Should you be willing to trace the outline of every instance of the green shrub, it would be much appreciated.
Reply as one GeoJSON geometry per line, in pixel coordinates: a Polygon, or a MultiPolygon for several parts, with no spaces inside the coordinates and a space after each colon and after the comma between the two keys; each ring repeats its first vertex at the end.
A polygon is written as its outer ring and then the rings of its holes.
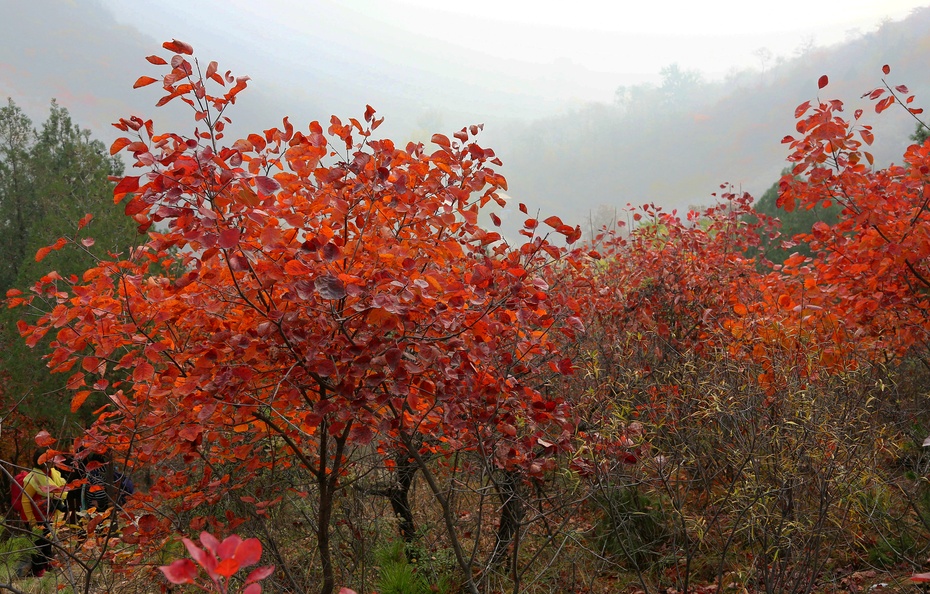
{"type": "Polygon", "coordinates": [[[670,536],[668,519],[663,511],[661,503],[656,497],[643,493],[635,486],[623,486],[604,490],[594,499],[594,503],[602,518],[595,528],[595,537],[602,551],[640,567],[653,561],[659,556],[662,545],[668,541],[670,536]]]}
{"type": "Polygon", "coordinates": [[[402,541],[394,541],[375,551],[375,560],[378,566],[377,590],[381,594],[452,594],[458,591],[458,581],[444,562],[446,555],[428,555],[414,544],[406,544],[402,541]]]}

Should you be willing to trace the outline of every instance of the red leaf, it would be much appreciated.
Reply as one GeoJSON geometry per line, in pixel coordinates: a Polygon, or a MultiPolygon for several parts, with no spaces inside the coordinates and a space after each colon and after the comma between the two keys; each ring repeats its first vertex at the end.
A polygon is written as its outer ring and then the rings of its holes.
{"type": "Polygon", "coordinates": [[[874,136],[872,132],[866,129],[860,130],[860,135],[865,143],[868,145],[872,144],[874,140],[874,136]]]}
{"type": "Polygon", "coordinates": [[[242,594],[261,594],[262,588],[260,584],[256,583],[252,583],[245,588],[242,592],[242,594]]]}
{"type": "Polygon", "coordinates": [[[818,87],[819,89],[823,89],[828,83],[828,77],[827,75],[823,75],[819,78],[818,83],[818,87]]]}
{"type": "Polygon", "coordinates": [[[51,437],[47,430],[41,430],[35,437],[35,442],[38,446],[43,447],[47,447],[55,443],[55,438],[51,437]]]}
{"type": "Polygon", "coordinates": [[[280,189],[280,184],[273,178],[266,176],[257,176],[254,178],[260,195],[269,195],[280,189]]]}
{"type": "Polygon", "coordinates": [[[910,577],[909,580],[915,582],[930,582],[930,573],[921,573],[919,574],[915,574],[910,577]]]}
{"type": "Polygon", "coordinates": [[[114,196],[123,195],[127,193],[134,192],[139,189],[139,176],[126,176],[121,179],[114,189],[114,196]]]}
{"type": "Polygon", "coordinates": [[[139,530],[144,533],[153,533],[158,527],[158,518],[153,514],[145,514],[139,518],[138,522],[139,530]]]}
{"type": "Polygon", "coordinates": [[[326,262],[332,262],[338,259],[341,259],[343,255],[342,249],[333,243],[331,242],[322,247],[322,253],[323,257],[326,262]]]}
{"type": "Polygon", "coordinates": [[[402,351],[397,348],[391,348],[386,351],[385,355],[385,359],[388,365],[392,370],[396,370],[400,363],[402,358],[402,351]]]}
{"type": "Polygon", "coordinates": [[[191,583],[196,579],[198,572],[196,565],[189,559],[179,559],[169,565],[158,567],[172,584],[180,584],[191,583]]]}
{"type": "Polygon", "coordinates": [[[889,96],[884,99],[878,102],[875,108],[877,113],[881,113],[887,109],[893,104],[895,100],[894,96],[889,96]]]}
{"type": "Polygon", "coordinates": [[[180,54],[193,55],[193,48],[189,44],[173,39],[172,41],[163,43],[163,47],[168,50],[180,54]]]}
{"type": "Polygon", "coordinates": [[[238,228],[232,228],[230,229],[225,229],[219,233],[219,237],[218,246],[222,249],[229,249],[234,247],[238,244],[241,234],[238,228]]]}
{"type": "Polygon", "coordinates": [[[500,226],[501,224],[501,220],[496,214],[492,213],[490,213],[490,217],[492,221],[492,223],[496,226],[500,226]]]}
{"type": "Polygon", "coordinates": [[[113,142],[110,148],[110,154],[114,155],[132,142],[130,139],[125,137],[120,137],[113,142]]]}
{"type": "Polygon", "coordinates": [[[134,89],[146,86],[158,81],[157,79],[147,76],[140,76],[135,82],[133,86],[134,89]]]}
{"type": "Polygon", "coordinates": [[[323,299],[334,300],[343,299],[346,295],[345,284],[337,277],[328,275],[319,277],[314,282],[314,286],[317,292],[323,299]]]}
{"type": "Polygon", "coordinates": [[[885,64],[887,65],[883,65],[882,70],[882,72],[886,75],[890,74],[890,69],[889,65],[885,64]]]}
{"type": "Polygon", "coordinates": [[[518,206],[519,210],[524,214],[528,214],[528,211],[526,205],[522,203],[519,203],[518,206]]]}
{"type": "Polygon", "coordinates": [[[154,368],[149,362],[144,361],[136,365],[133,371],[133,381],[137,383],[141,383],[150,380],[154,374],[154,368]]]}
{"type": "Polygon", "coordinates": [[[217,556],[221,559],[226,559],[234,557],[237,549],[242,544],[242,539],[236,535],[231,535],[223,540],[216,549],[217,556]]]}
{"type": "MultiPolygon", "coordinates": [[[[182,538],[182,541],[193,559],[210,574],[211,577],[216,577],[215,569],[216,569],[217,562],[213,555],[208,554],[190,540],[186,538],[182,538]]],[[[201,536],[201,540],[203,540],[203,533],[201,536]]]]}
{"type": "Polygon", "coordinates": [[[810,105],[810,101],[806,101],[798,106],[795,111],[795,118],[799,118],[809,109],[810,105]]]}
{"type": "Polygon", "coordinates": [[[445,148],[449,148],[451,144],[447,136],[440,134],[433,134],[431,138],[431,142],[445,148]]]}
{"type": "Polygon", "coordinates": [[[220,543],[213,535],[206,531],[202,531],[200,535],[200,540],[207,550],[216,556],[220,543]]]}
{"type": "Polygon", "coordinates": [[[236,549],[234,556],[241,567],[247,567],[256,563],[260,560],[262,553],[262,546],[260,541],[256,538],[248,538],[240,543],[236,549]]]}
{"type": "Polygon", "coordinates": [[[53,249],[49,246],[44,246],[37,251],[35,258],[36,262],[41,262],[53,249]]]}
{"type": "Polygon", "coordinates": [[[259,567],[255,569],[249,573],[246,579],[246,583],[249,583],[259,581],[268,577],[274,572],[275,567],[272,565],[266,566],[259,567]]]}
{"type": "Polygon", "coordinates": [[[238,571],[240,567],[238,561],[232,558],[228,558],[221,561],[215,570],[218,575],[225,577],[230,577],[238,571]]]}
{"type": "Polygon", "coordinates": [[[147,61],[155,65],[166,65],[167,61],[160,57],[156,55],[152,55],[145,58],[147,61]]]}
{"type": "Polygon", "coordinates": [[[555,216],[551,216],[542,221],[549,226],[557,229],[563,225],[562,221],[559,217],[555,216]]]}

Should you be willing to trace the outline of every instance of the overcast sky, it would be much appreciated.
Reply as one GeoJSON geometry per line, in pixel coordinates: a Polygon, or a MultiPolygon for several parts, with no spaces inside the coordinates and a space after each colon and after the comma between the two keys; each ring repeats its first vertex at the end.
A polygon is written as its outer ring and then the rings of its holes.
{"type": "MultiPolygon", "coordinates": [[[[925,80],[924,42],[915,36],[886,57],[880,53],[896,45],[873,34],[885,20],[900,21],[930,0],[704,0],[700,2],[561,0],[246,0],[7,0],[7,18],[0,21],[0,98],[10,96],[40,123],[53,96],[98,137],[109,143],[117,133],[109,123],[130,114],[155,118],[157,130],[190,130],[190,113],[178,102],[157,110],[153,107],[161,94],[156,84],[133,92],[132,83],[139,75],[161,76],[164,71],[145,62],[145,55],[162,54],[161,42],[175,38],[191,44],[199,60],[218,60],[221,69],[251,76],[250,90],[236,103],[230,137],[279,125],[284,114],[300,128],[309,121],[361,115],[369,103],[388,119],[378,133],[399,140],[428,140],[433,131],[451,132],[473,123],[487,123],[484,140],[502,156],[514,196],[550,201],[544,207],[563,216],[568,209],[585,213],[601,204],[652,201],[680,204],[702,202],[726,180],[757,193],[769,186],[784,164],[784,150],[779,140],[793,129],[793,107],[812,96],[818,76],[828,72],[834,90],[842,87],[844,78],[857,80],[852,98],[874,85],[884,59],[893,64],[914,63],[917,80],[901,80],[915,87],[925,80]],[[589,102],[612,103],[617,86],[660,82],[660,69],[674,63],[713,79],[744,69],[740,77],[729,78],[700,115],[707,128],[694,128],[686,159],[681,158],[682,145],[663,146],[666,119],[658,108],[647,115],[651,125],[628,136],[616,135],[606,119],[617,114],[589,102]],[[790,66],[801,78],[771,82],[759,71],[800,55],[799,51],[853,40],[850,62],[831,52],[810,52],[790,66]],[[769,107],[745,106],[752,92],[764,92],[769,107]],[[722,93],[733,95],[726,106],[713,113],[722,93]]],[[[896,137],[905,138],[914,125],[909,120],[896,137]]],[[[893,36],[894,25],[880,30],[893,36]]]]}
{"type": "MultiPolygon", "coordinates": [[[[708,72],[725,72],[731,67],[751,64],[755,50],[766,46],[775,54],[790,54],[811,35],[818,44],[835,43],[857,28],[864,32],[875,27],[884,18],[901,19],[913,8],[927,3],[910,0],[777,0],[769,2],[738,0],[667,1],[637,2],[614,0],[471,0],[464,2],[425,0],[336,0],[340,4],[412,32],[418,32],[473,48],[480,48],[493,55],[531,62],[550,62],[565,58],[592,70],[652,73],[672,61],[708,72]],[[455,31],[467,30],[468,36],[455,36],[455,31]]],[[[312,24],[312,10],[296,8],[302,3],[279,0],[274,3],[291,7],[296,23],[312,24]]]]}
{"type": "MultiPolygon", "coordinates": [[[[313,60],[316,54],[302,51],[312,43],[324,42],[334,54],[370,55],[406,67],[413,66],[430,71],[446,70],[452,77],[480,78],[481,73],[507,74],[521,68],[561,66],[565,70],[588,71],[571,75],[571,89],[555,92],[558,100],[609,100],[617,85],[658,80],[659,69],[674,62],[716,78],[735,68],[762,67],[759,49],[766,48],[775,56],[791,57],[804,44],[829,45],[874,29],[885,19],[899,20],[928,1],[904,0],[774,0],[770,2],[726,0],[632,2],[624,0],[298,0],[161,0],[159,14],[153,16],[147,5],[116,0],[104,0],[119,19],[163,40],[169,28],[193,35],[199,42],[211,34],[248,53],[285,60],[313,60]]],[[[542,72],[537,77],[553,76],[542,72]]]]}

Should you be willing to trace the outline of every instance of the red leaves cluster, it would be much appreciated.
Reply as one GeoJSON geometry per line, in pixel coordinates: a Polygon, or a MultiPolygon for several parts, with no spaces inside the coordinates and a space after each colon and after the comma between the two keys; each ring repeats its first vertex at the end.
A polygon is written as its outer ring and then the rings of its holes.
{"type": "MultiPolygon", "coordinates": [[[[247,79],[218,74],[213,62],[202,75],[198,61],[188,61],[189,46],[175,41],[164,45],[175,54],[168,60],[153,55],[148,62],[170,70],[159,78],[166,93],[159,105],[178,98],[193,108],[198,128],[190,138],[174,133],[155,134],[152,122],[132,117],[114,124],[128,135],[113,142],[111,153],[125,152],[138,173],[115,180],[114,198],[150,237],[142,247],[66,281],[51,273],[35,286],[31,304],[47,303],[46,315],[20,329],[30,342],[54,332],[50,365],[57,372],[71,372],[77,409],[92,392],[102,392],[111,404],[101,409],[91,437],[119,451],[130,447],[141,462],[191,461],[199,455],[224,464],[223,476],[213,476],[211,466],[195,479],[181,463],[168,470],[151,492],[187,510],[214,501],[280,458],[268,440],[294,454],[285,463],[298,463],[323,481],[342,472],[346,451],[330,444],[366,445],[377,437],[381,446],[414,434],[424,435],[426,450],[482,449],[500,466],[540,472],[538,438],[565,448],[574,426],[567,403],[535,389],[540,370],[570,373],[572,364],[559,354],[559,340],[577,333],[577,302],[549,291],[548,278],[577,255],[535,233],[520,247],[478,224],[478,213],[492,202],[503,207],[506,181],[492,166],[500,164],[493,151],[476,143],[479,126],[466,127],[449,137],[436,134],[432,150],[414,142],[402,147],[371,135],[381,122],[369,106],[361,121],[332,118],[327,130],[317,121],[298,131],[286,118],[281,126],[222,145],[225,112],[247,79]]],[[[571,243],[581,234],[552,216],[544,222],[571,243]]]]}
{"type": "MultiPolygon", "coordinates": [[[[209,532],[201,532],[200,540],[206,550],[202,549],[185,537],[182,541],[195,563],[188,559],[179,559],[168,565],[159,568],[172,584],[182,584],[195,583],[199,575],[198,566],[204,570],[216,591],[222,594],[228,593],[228,579],[242,569],[255,564],[261,559],[262,546],[258,539],[252,538],[244,540],[233,534],[220,542],[209,532]]],[[[251,571],[245,579],[242,594],[261,594],[262,588],[258,582],[270,576],[274,570],[274,566],[263,566],[251,571]]]]}
{"type": "MultiPolygon", "coordinates": [[[[852,123],[841,116],[843,105],[839,100],[821,103],[814,114],[800,120],[797,128],[805,135],[790,141],[790,160],[796,164],[791,174],[782,179],[780,201],[787,208],[837,204],[844,208],[839,222],[832,227],[819,223],[806,239],[819,254],[813,260],[797,256],[786,261],[783,273],[797,278],[790,291],[791,302],[805,304],[804,312],[813,313],[823,332],[836,347],[827,349],[824,362],[830,366],[844,359],[843,351],[852,348],[880,357],[899,355],[927,341],[929,328],[926,322],[928,310],[927,291],[930,287],[928,216],[926,190],[930,177],[930,148],[913,144],[904,155],[904,163],[877,170],[870,167],[874,159],[855,138],[856,133],[867,146],[875,139],[870,127],[857,124],[863,110],[857,110],[852,123]]],[[[897,101],[914,115],[922,110],[907,107],[915,97],[901,98],[908,88],[887,84],[866,94],[879,114],[897,101]]]]}
{"type": "MultiPolygon", "coordinates": [[[[760,233],[772,233],[771,222],[753,215],[749,196],[725,193],[721,204],[683,218],[650,205],[634,213],[635,231],[606,238],[597,251],[572,250],[549,240],[550,233],[574,244],[581,232],[556,217],[526,219],[518,246],[479,224],[479,213],[492,203],[503,206],[506,186],[495,153],[477,144],[478,125],[403,147],[372,135],[381,122],[369,106],[362,117],[297,128],[289,123],[224,144],[225,112],[248,81],[189,60],[191,46],[172,40],[170,60],[151,55],[148,62],[169,69],[159,78],[141,77],[135,86],[162,83],[161,105],[178,98],[194,109],[195,134],[155,133],[153,123],[133,116],[114,125],[128,135],[113,142],[111,153],[126,153],[139,173],[115,179],[114,198],[149,236],[145,245],[67,280],[52,272],[35,285],[32,296],[10,293],[11,304],[44,306],[44,316],[19,328],[31,345],[52,333],[50,368],[69,373],[75,410],[95,391],[108,398],[88,439],[168,468],[149,494],[187,511],[218,500],[273,464],[300,465],[330,491],[351,462],[348,449],[375,444],[390,466],[388,450],[418,444],[416,453],[479,452],[497,467],[538,476],[555,467],[554,453],[570,450],[575,437],[587,438],[593,450],[634,464],[649,449],[634,423],[611,434],[579,431],[575,405],[602,412],[595,426],[616,426],[600,402],[570,402],[538,388],[550,375],[574,373],[573,344],[584,334],[598,336],[599,363],[649,374],[651,366],[684,351],[759,365],[759,381],[774,390],[776,360],[812,378],[818,368],[848,368],[847,347],[852,342],[895,355],[927,340],[930,238],[925,190],[930,172],[930,147],[912,146],[903,165],[874,172],[871,155],[861,149],[875,140],[870,127],[842,119],[842,101],[803,103],[796,111],[798,138],[786,137],[795,171],[783,179],[780,201],[787,210],[837,202],[845,208],[838,226],[817,225],[808,239],[820,253],[814,260],[795,255],[780,269],[766,272],[758,249],[760,233]],[[216,461],[194,475],[185,465],[200,457],[216,461]]],[[[232,537],[220,543],[204,532],[205,551],[185,540],[188,550],[214,583],[257,561],[255,544],[232,537]]],[[[198,570],[188,559],[162,569],[175,584],[194,580],[198,570]]],[[[127,538],[158,541],[166,526],[141,524],[127,538]]],[[[907,90],[889,88],[871,98],[883,102],[907,90]]],[[[595,463],[578,457],[573,468],[584,474],[595,463]]],[[[38,258],[69,243],[63,240],[37,253],[38,258]]],[[[275,501],[255,503],[259,514],[275,501]]]]}

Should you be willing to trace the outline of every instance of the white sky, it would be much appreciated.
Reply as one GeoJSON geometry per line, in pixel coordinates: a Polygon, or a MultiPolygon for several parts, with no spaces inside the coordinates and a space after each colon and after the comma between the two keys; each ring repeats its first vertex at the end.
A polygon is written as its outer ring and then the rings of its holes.
{"type": "MultiPolygon", "coordinates": [[[[867,32],[876,28],[884,18],[896,20],[906,17],[913,8],[926,5],[928,1],[902,0],[706,0],[698,1],[558,0],[337,0],[333,3],[401,29],[428,36],[501,58],[540,63],[566,60],[594,71],[653,73],[673,61],[711,74],[758,63],[754,51],[765,46],[775,54],[789,56],[811,37],[818,46],[839,42],[855,31],[867,32]]],[[[288,16],[291,26],[313,26],[313,2],[274,0],[288,16]]]]}
{"type": "Polygon", "coordinates": [[[462,111],[471,101],[478,112],[492,110],[488,103],[498,99],[501,113],[537,117],[556,106],[575,105],[591,101],[611,102],[618,86],[660,81],[660,70],[671,64],[700,71],[708,79],[718,79],[738,69],[771,67],[778,57],[792,58],[803,45],[826,46],[875,30],[884,19],[899,20],[930,0],[635,0],[160,0],[157,13],[128,0],[102,0],[118,19],[159,40],[178,38],[193,44],[201,55],[212,55],[255,78],[300,79],[300,73],[312,71],[364,87],[365,100],[384,105],[377,93],[389,89],[406,91],[410,102],[462,111]],[[543,98],[549,106],[535,111],[514,96],[543,98]],[[771,54],[764,64],[758,51],[763,47],[771,54]]]}

